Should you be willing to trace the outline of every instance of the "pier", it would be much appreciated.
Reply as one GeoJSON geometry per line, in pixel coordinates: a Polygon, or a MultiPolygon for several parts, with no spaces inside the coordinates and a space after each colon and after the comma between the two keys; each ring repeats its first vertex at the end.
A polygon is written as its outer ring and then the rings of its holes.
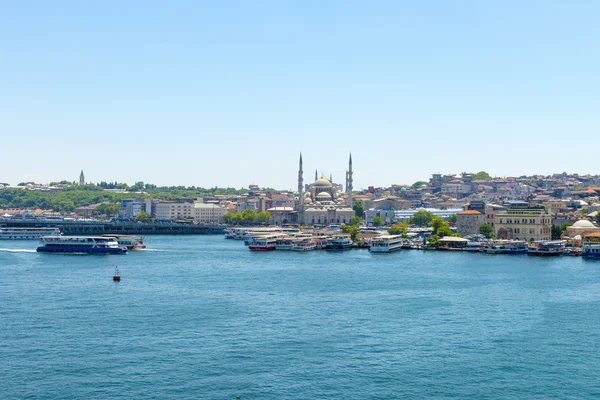
{"type": "Polygon", "coordinates": [[[44,227],[58,227],[64,234],[71,235],[91,235],[114,234],[131,234],[138,235],[161,234],[224,234],[224,226],[195,225],[191,224],[161,223],[103,222],[49,221],[0,221],[0,227],[19,227],[23,228],[44,227]]]}

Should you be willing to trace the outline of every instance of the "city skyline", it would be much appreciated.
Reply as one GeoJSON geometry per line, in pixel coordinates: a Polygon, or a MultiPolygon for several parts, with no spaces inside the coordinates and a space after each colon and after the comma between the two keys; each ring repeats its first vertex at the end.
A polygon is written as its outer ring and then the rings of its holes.
{"type": "Polygon", "coordinates": [[[564,171],[597,174],[593,149],[599,145],[594,128],[598,126],[600,57],[596,52],[600,30],[596,21],[600,6],[582,2],[535,1],[482,4],[475,2],[427,5],[383,1],[375,6],[358,2],[300,3],[205,4],[179,1],[168,8],[159,3],[107,2],[100,4],[57,3],[7,4],[0,19],[0,48],[6,59],[0,66],[3,146],[5,167],[0,178],[13,184],[25,181],[77,180],[75,173],[83,168],[89,181],[142,181],[162,185],[245,187],[252,183],[284,189],[295,188],[298,152],[305,154],[305,170],[332,172],[337,182],[345,181],[340,170],[351,150],[355,160],[354,189],[412,183],[437,172],[448,173],[487,171],[491,176],[548,175],[564,171]]]}

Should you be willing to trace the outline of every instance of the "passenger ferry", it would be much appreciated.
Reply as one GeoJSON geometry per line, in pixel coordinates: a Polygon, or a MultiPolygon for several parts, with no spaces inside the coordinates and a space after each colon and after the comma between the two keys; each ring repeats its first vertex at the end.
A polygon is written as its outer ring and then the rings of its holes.
{"type": "Polygon", "coordinates": [[[581,255],[586,258],[593,258],[600,259],[600,234],[596,233],[591,233],[584,236],[582,243],[582,251],[581,255]]]}
{"type": "Polygon", "coordinates": [[[565,243],[561,241],[535,241],[530,244],[527,253],[528,255],[543,256],[558,256],[562,255],[565,249],[565,243]]]}
{"type": "Polygon", "coordinates": [[[490,254],[523,254],[528,252],[528,246],[527,242],[523,241],[515,240],[498,240],[490,242],[481,248],[481,251],[490,254]]]}
{"type": "Polygon", "coordinates": [[[325,250],[332,251],[340,251],[347,250],[351,248],[353,243],[352,239],[348,236],[342,235],[338,235],[328,240],[325,246],[325,250]]]}
{"type": "Polygon", "coordinates": [[[98,237],[76,236],[45,236],[40,238],[40,245],[37,249],[37,252],[58,253],[87,254],[123,254],[127,253],[127,249],[119,245],[114,237],[98,237]]]}
{"type": "Polygon", "coordinates": [[[309,238],[307,238],[298,240],[292,242],[292,251],[311,251],[316,249],[317,245],[317,243],[313,240],[309,238]]]}
{"type": "Polygon", "coordinates": [[[401,235],[383,235],[373,238],[370,242],[369,247],[369,251],[376,253],[387,253],[399,250],[403,247],[403,239],[401,235]]]}
{"type": "Polygon", "coordinates": [[[288,237],[283,237],[285,238],[278,238],[276,241],[276,250],[292,250],[293,248],[293,244],[294,240],[292,238],[288,237]]]}
{"type": "Polygon", "coordinates": [[[275,235],[264,235],[266,236],[256,237],[252,244],[249,245],[249,249],[252,251],[269,251],[276,250],[276,244],[278,237],[275,235]]]}
{"type": "Polygon", "coordinates": [[[102,237],[112,237],[116,239],[117,243],[121,246],[125,247],[129,250],[143,250],[147,248],[143,243],[144,237],[136,237],[131,235],[111,234],[106,234],[102,237]]]}
{"type": "Polygon", "coordinates": [[[0,228],[0,239],[17,240],[38,240],[44,236],[58,236],[62,235],[59,228],[0,228]]]}

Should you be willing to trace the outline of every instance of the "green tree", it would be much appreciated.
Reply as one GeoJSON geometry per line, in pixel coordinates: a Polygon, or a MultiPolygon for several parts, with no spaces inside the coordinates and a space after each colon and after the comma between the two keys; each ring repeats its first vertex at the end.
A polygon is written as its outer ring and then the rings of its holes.
{"type": "Polygon", "coordinates": [[[487,224],[481,224],[478,229],[480,234],[484,235],[487,238],[494,238],[494,235],[493,228],[491,225],[487,224]]]}
{"type": "Polygon", "coordinates": [[[434,216],[431,220],[429,224],[433,229],[432,231],[432,235],[437,235],[438,230],[442,227],[444,226],[448,226],[449,227],[447,222],[443,220],[443,218],[439,216],[434,216]]]}
{"type": "Polygon", "coordinates": [[[447,223],[447,222],[444,221],[445,224],[441,225],[438,229],[435,236],[439,238],[441,238],[445,236],[459,236],[453,232],[447,223]]]}
{"type": "Polygon", "coordinates": [[[409,223],[411,225],[422,227],[428,226],[434,216],[430,211],[423,210],[417,212],[410,218],[409,223]]]}
{"type": "Polygon", "coordinates": [[[551,229],[551,239],[554,240],[560,240],[562,233],[561,227],[557,225],[552,224],[551,229]]]}
{"type": "Polygon", "coordinates": [[[223,223],[228,224],[234,223],[233,222],[233,221],[235,213],[229,212],[229,211],[225,213],[222,218],[221,217],[223,223]]]}
{"type": "Polygon", "coordinates": [[[408,223],[403,222],[399,222],[394,225],[388,229],[388,233],[391,235],[404,235],[406,234],[409,227],[408,223]]]}
{"type": "Polygon", "coordinates": [[[355,226],[359,226],[362,222],[362,218],[358,217],[359,216],[355,216],[350,219],[350,225],[355,226]]]}
{"type": "Polygon", "coordinates": [[[264,211],[263,212],[259,212],[257,215],[257,222],[261,224],[266,224],[271,218],[271,213],[264,211]]]}
{"type": "Polygon", "coordinates": [[[257,215],[255,211],[251,209],[245,209],[241,214],[242,219],[245,225],[246,224],[251,224],[255,223],[257,219],[257,215]]]}
{"type": "Polygon", "coordinates": [[[484,171],[481,171],[473,175],[473,180],[492,180],[492,178],[488,173],[484,171]]]}
{"type": "Polygon", "coordinates": [[[349,234],[351,239],[355,242],[360,229],[359,226],[355,225],[350,225],[342,224],[341,226],[341,230],[345,233],[349,234]]]}
{"type": "Polygon", "coordinates": [[[137,222],[147,223],[151,222],[151,219],[145,211],[142,211],[136,216],[134,221],[137,222]]]}
{"type": "Polygon", "coordinates": [[[452,223],[456,223],[457,219],[457,215],[455,214],[450,214],[448,218],[448,222],[452,223]]]}
{"type": "Polygon", "coordinates": [[[374,226],[378,227],[382,225],[383,224],[383,220],[378,216],[375,216],[372,222],[374,226]]]}
{"type": "Polygon", "coordinates": [[[360,218],[362,218],[364,214],[364,206],[362,202],[363,201],[356,201],[352,206],[353,210],[355,211],[355,215],[360,218]]]}

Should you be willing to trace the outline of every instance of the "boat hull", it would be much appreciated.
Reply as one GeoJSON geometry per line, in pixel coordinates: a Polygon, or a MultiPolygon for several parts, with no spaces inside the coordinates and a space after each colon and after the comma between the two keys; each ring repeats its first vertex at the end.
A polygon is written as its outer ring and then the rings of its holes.
{"type": "Polygon", "coordinates": [[[269,246],[258,246],[250,245],[249,248],[252,251],[272,251],[276,250],[276,246],[275,245],[269,246]]]}
{"type": "Polygon", "coordinates": [[[128,250],[120,248],[80,248],[61,246],[57,246],[49,247],[41,246],[36,249],[37,252],[47,253],[64,254],[126,254],[128,250]]]}

